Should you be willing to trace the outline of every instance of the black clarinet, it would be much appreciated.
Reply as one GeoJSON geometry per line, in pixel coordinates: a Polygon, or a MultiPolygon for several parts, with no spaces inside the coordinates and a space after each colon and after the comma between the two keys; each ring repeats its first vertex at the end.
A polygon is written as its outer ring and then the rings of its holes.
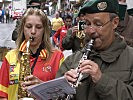
{"type": "MultiPolygon", "coordinates": [[[[78,72],[78,77],[76,82],[73,84],[72,85],[72,86],[75,90],[77,86],[78,88],[78,84],[79,85],[81,80],[83,76],[84,75],[80,72],[78,70],[80,66],[80,62],[84,60],[89,59],[90,54],[93,48],[93,45],[94,41],[92,38],[86,45],[84,49],[86,50],[84,51],[82,56],[80,60],[77,68],[76,67],[77,74],[78,72]]],[[[70,99],[74,96],[72,95],[67,95],[67,98],[64,100],[72,100],[70,99]]]]}
{"type": "Polygon", "coordinates": [[[81,80],[83,76],[84,75],[80,72],[78,72],[78,70],[80,66],[80,62],[84,60],[89,59],[90,54],[92,50],[94,41],[92,38],[86,45],[85,48],[85,50],[81,59],[77,68],[76,69],[78,73],[78,77],[76,83],[75,82],[75,87],[79,87],[77,86],[79,85],[81,80]]]}

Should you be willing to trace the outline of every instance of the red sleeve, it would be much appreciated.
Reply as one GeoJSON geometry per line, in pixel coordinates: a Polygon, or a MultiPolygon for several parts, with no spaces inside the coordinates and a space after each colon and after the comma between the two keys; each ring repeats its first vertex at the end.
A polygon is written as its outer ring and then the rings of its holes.
{"type": "Polygon", "coordinates": [[[9,80],[9,66],[10,66],[6,58],[3,60],[3,61],[0,71],[0,97],[8,97],[8,93],[7,95],[8,92],[9,80]]]}
{"type": "Polygon", "coordinates": [[[64,54],[60,51],[56,51],[56,52],[53,56],[54,60],[55,58],[55,63],[53,63],[57,66],[53,68],[55,69],[53,70],[55,71],[54,74],[55,72],[55,76],[57,72],[60,67],[60,66],[64,60],[64,54]]]}
{"type": "Polygon", "coordinates": [[[53,39],[56,45],[58,43],[58,39],[57,41],[58,36],[60,36],[60,33],[62,29],[62,26],[61,28],[57,30],[55,34],[53,35],[53,39]]]}

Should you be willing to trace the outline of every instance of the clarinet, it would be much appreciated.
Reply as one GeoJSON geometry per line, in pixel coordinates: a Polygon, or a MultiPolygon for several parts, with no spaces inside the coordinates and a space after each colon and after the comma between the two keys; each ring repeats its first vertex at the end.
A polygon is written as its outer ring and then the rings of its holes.
{"type": "MultiPolygon", "coordinates": [[[[77,68],[76,69],[78,76],[77,81],[73,84],[72,85],[72,86],[75,90],[77,86],[78,87],[83,76],[84,75],[80,72],[78,70],[80,66],[80,62],[84,60],[89,59],[90,54],[92,50],[94,41],[92,38],[86,45],[85,47],[85,51],[84,51],[82,56],[80,60],[77,68]]],[[[67,95],[67,98],[64,100],[72,100],[70,99],[74,96],[72,95],[67,95]]]]}

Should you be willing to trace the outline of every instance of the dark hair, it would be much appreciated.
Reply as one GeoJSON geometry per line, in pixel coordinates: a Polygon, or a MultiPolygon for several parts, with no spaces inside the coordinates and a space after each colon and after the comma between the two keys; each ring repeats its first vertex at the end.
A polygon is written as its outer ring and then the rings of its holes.
{"type": "Polygon", "coordinates": [[[112,19],[119,16],[115,13],[109,13],[110,19],[110,20],[114,20],[112,19]]]}
{"type": "Polygon", "coordinates": [[[27,5],[27,8],[36,8],[41,9],[41,5],[27,5]]]}
{"type": "Polygon", "coordinates": [[[67,7],[66,11],[70,11],[69,7],[68,9],[67,7]]]}
{"type": "Polygon", "coordinates": [[[73,20],[71,19],[73,18],[69,15],[66,15],[64,18],[64,20],[69,19],[73,20]]]}
{"type": "Polygon", "coordinates": [[[29,3],[30,6],[32,3],[37,3],[41,4],[40,0],[30,0],[29,3]]]}

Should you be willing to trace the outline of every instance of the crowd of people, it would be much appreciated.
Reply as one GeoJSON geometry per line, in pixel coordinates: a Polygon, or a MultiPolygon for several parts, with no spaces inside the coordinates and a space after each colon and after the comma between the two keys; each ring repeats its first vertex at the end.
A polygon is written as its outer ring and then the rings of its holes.
{"type": "Polygon", "coordinates": [[[12,20],[12,16],[11,11],[9,8],[4,9],[0,8],[0,23],[8,23],[12,20]]]}
{"type": "MultiPolygon", "coordinates": [[[[79,75],[82,74],[79,86],[75,88],[77,92],[68,100],[133,100],[133,40],[132,36],[133,28],[133,18],[131,10],[127,10],[126,0],[87,0],[82,6],[75,17],[70,12],[71,10],[67,9],[65,14],[58,12],[55,13],[55,17],[50,21],[47,16],[40,7],[40,1],[36,0],[32,0],[29,2],[30,6],[27,9],[22,17],[18,22],[14,31],[13,36],[16,42],[17,48],[9,51],[5,57],[0,70],[0,100],[18,100],[18,93],[19,85],[21,85],[23,90],[27,91],[27,88],[33,85],[40,84],[47,81],[64,76],[64,77],[71,85],[76,83],[79,78],[79,75]],[[30,63],[28,67],[30,67],[31,71],[31,75],[25,76],[24,80],[21,84],[19,75],[22,74],[21,69],[22,65],[22,58],[27,51],[30,53],[27,63],[30,63]],[[73,51],[72,55],[71,55],[64,59],[63,50],[71,50],[73,51]],[[88,45],[89,41],[93,41],[92,46],[88,45]],[[84,55],[88,57],[84,59],[84,55]],[[49,40],[52,39],[52,41],[49,40]]],[[[57,98],[57,100],[65,100],[61,98],[57,98]]]]}

